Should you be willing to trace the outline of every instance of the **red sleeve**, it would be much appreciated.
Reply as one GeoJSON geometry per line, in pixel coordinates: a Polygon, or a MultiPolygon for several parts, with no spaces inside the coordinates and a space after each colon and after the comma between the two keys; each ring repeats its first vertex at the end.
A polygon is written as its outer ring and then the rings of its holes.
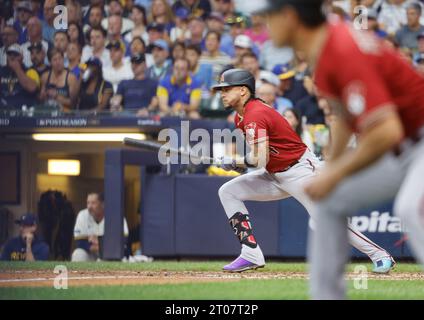
{"type": "Polygon", "coordinates": [[[246,140],[247,144],[251,145],[268,140],[268,122],[266,113],[262,112],[253,112],[247,116],[244,120],[244,126],[243,131],[245,132],[246,140]]]}
{"type": "Polygon", "coordinates": [[[389,109],[393,108],[394,104],[391,96],[384,80],[376,67],[378,56],[366,55],[358,50],[355,55],[351,54],[351,58],[346,60],[350,62],[344,64],[343,68],[334,73],[333,76],[338,96],[341,97],[343,103],[353,121],[354,126],[356,130],[360,131],[378,121],[389,109]]]}

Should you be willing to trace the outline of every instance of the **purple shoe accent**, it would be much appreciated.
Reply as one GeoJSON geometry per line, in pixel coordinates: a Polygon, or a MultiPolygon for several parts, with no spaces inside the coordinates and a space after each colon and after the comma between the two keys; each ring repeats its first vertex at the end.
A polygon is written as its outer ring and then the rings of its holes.
{"type": "Polygon", "coordinates": [[[231,263],[223,267],[223,271],[230,272],[241,272],[253,269],[253,270],[264,267],[264,265],[259,266],[249,261],[248,261],[241,257],[239,257],[236,259],[231,263]]]}

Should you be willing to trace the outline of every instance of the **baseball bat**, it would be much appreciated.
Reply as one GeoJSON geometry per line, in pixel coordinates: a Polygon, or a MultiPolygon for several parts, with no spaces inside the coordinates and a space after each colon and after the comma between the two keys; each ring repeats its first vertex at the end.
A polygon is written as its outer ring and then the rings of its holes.
{"type": "MultiPolygon", "coordinates": [[[[141,140],[125,137],[123,141],[125,145],[129,146],[148,151],[158,152],[163,145],[157,142],[151,141],[141,140]]],[[[210,157],[200,156],[194,154],[188,151],[172,148],[167,148],[168,153],[176,154],[187,157],[199,159],[203,162],[207,161],[210,164],[214,163],[214,159],[210,157]]]]}

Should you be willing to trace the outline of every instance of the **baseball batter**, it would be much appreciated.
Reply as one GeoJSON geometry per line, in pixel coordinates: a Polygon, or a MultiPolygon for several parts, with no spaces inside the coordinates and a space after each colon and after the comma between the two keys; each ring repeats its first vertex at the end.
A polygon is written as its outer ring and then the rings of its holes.
{"type": "Polygon", "coordinates": [[[345,297],[345,284],[343,280],[343,268],[348,256],[347,217],[360,209],[372,206],[395,198],[394,213],[402,219],[405,229],[409,234],[410,245],[418,260],[424,264],[424,79],[394,50],[388,47],[368,32],[355,30],[349,25],[334,19],[327,20],[322,8],[324,0],[270,0],[265,3],[270,34],[276,45],[281,46],[289,45],[306,53],[309,60],[315,67],[315,79],[319,92],[328,99],[334,112],[339,118],[332,129],[333,140],[330,160],[319,174],[306,187],[307,194],[314,200],[318,201],[314,215],[319,216],[315,221],[315,230],[310,238],[311,286],[312,297],[316,299],[340,299],[345,297]],[[357,149],[347,152],[346,145],[353,131],[359,134],[357,149]]]}
{"type": "MultiPolygon", "coordinates": [[[[230,264],[224,267],[224,271],[240,272],[265,266],[265,260],[262,252],[255,238],[249,218],[249,213],[243,202],[247,200],[260,201],[270,201],[283,199],[293,196],[312,214],[313,204],[304,191],[305,182],[314,177],[320,162],[314,154],[310,152],[283,116],[260,100],[255,98],[255,80],[253,75],[247,71],[240,69],[232,69],[223,73],[220,83],[214,87],[215,91],[220,89],[224,105],[229,108],[233,108],[237,113],[235,120],[236,126],[244,132],[247,143],[251,146],[251,152],[241,159],[234,159],[225,157],[218,160],[221,167],[227,170],[235,170],[248,167],[255,167],[259,169],[237,177],[222,186],[219,191],[219,196],[228,218],[229,222],[242,246],[241,255],[230,264]]],[[[374,263],[374,271],[378,273],[388,273],[394,262],[389,253],[358,232],[350,228],[349,233],[351,244],[359,250],[368,255],[374,263]]],[[[312,215],[313,220],[320,218],[312,215]]]]}

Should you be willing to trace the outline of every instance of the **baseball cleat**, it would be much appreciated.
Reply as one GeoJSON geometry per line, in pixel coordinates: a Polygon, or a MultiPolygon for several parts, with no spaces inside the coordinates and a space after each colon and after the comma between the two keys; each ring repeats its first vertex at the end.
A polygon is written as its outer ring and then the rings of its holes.
{"type": "Polygon", "coordinates": [[[223,271],[228,272],[243,272],[249,270],[255,270],[259,268],[263,268],[265,266],[263,265],[257,265],[241,257],[239,257],[236,259],[231,263],[223,267],[223,271]]]}
{"type": "Polygon", "coordinates": [[[392,257],[386,257],[384,258],[383,258],[374,262],[374,267],[372,271],[373,273],[386,274],[390,272],[395,266],[396,263],[392,257]]]}

